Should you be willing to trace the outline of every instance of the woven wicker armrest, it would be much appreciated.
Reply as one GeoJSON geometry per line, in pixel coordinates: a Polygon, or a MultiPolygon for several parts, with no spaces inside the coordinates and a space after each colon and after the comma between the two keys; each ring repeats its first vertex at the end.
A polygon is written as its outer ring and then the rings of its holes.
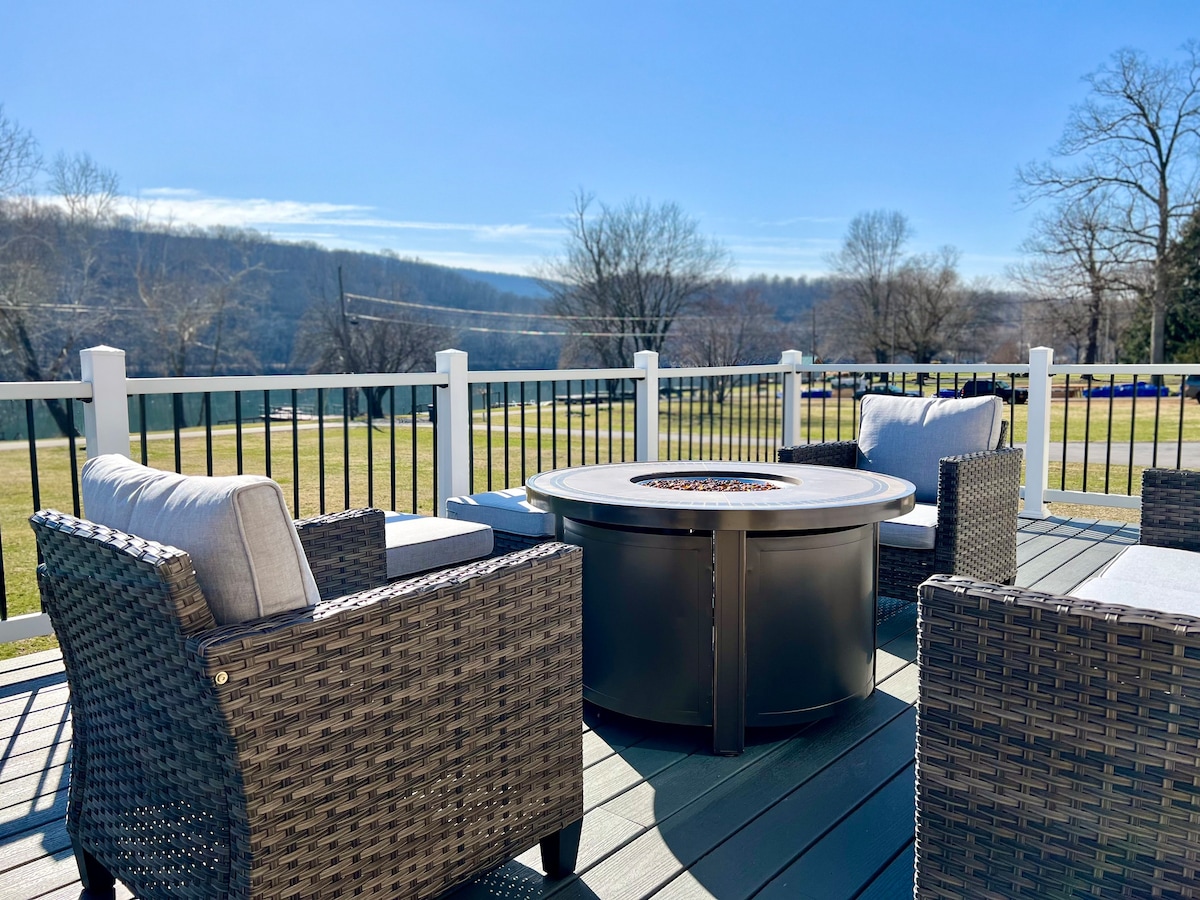
{"type": "Polygon", "coordinates": [[[855,468],[857,456],[857,444],[853,441],[835,441],[791,446],[780,448],[777,453],[777,462],[833,466],[847,468],[855,468]]]}
{"type": "Polygon", "coordinates": [[[1148,469],[1143,472],[1140,544],[1200,551],[1200,471],[1186,470],[1148,469]]]}
{"type": "Polygon", "coordinates": [[[386,568],[386,545],[384,512],[379,509],[368,508],[348,510],[295,521],[296,528],[322,598],[330,599],[383,584],[387,581],[386,568]]]}
{"type": "Polygon", "coordinates": [[[1022,451],[1013,447],[943,458],[939,467],[937,559],[934,570],[941,572],[951,572],[990,581],[1009,583],[1015,578],[1017,568],[1016,537],[1022,451]]]}
{"type": "MultiPolygon", "coordinates": [[[[339,887],[369,893],[383,884],[389,896],[436,896],[469,875],[500,863],[582,817],[581,716],[581,551],[563,544],[548,543],[506,556],[486,559],[242,625],[222,627],[192,642],[234,736],[255,847],[255,879],[302,879],[310,896],[335,896],[339,887]],[[354,818],[353,850],[335,867],[327,854],[346,817],[354,818]],[[278,864],[289,858],[306,871],[278,864]],[[411,871],[397,875],[398,862],[411,871]]],[[[271,880],[265,895],[280,887],[271,880]]]]}
{"type": "Polygon", "coordinates": [[[916,894],[917,898],[1102,896],[1116,892],[1123,896],[1195,896],[1195,848],[1200,845],[1200,759],[1200,618],[1045,594],[949,576],[933,576],[920,587],[918,629],[919,709],[917,736],[916,894]]]}

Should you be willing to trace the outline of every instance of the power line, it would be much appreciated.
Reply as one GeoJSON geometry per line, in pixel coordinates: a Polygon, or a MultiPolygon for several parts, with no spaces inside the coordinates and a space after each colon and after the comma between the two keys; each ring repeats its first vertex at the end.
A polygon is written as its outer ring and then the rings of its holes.
{"type": "Polygon", "coordinates": [[[675,322],[687,320],[704,320],[709,317],[681,315],[674,316],[654,315],[634,315],[618,316],[596,315],[564,315],[541,313],[528,313],[462,308],[419,303],[346,293],[346,300],[358,300],[394,306],[452,314],[471,316],[489,316],[528,319],[540,319],[558,321],[573,321],[596,322],[606,321],[623,322],[675,322]]]}
{"type": "MultiPolygon", "coordinates": [[[[481,333],[511,334],[528,336],[583,337],[625,337],[629,338],[648,337],[661,337],[661,334],[653,332],[593,332],[495,328],[483,326],[454,326],[460,330],[481,333]]],[[[435,323],[391,318],[351,312],[351,317],[362,320],[391,323],[417,327],[445,327],[435,323]]]]}

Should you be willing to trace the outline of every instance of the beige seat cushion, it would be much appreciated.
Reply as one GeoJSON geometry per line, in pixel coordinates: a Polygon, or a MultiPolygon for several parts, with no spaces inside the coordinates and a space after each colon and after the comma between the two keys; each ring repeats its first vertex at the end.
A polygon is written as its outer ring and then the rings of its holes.
{"type": "Polygon", "coordinates": [[[266,477],[250,475],[218,477],[188,476],[148,468],[114,453],[90,459],[83,467],[81,481],[85,516],[91,521],[186,551],[191,558],[199,584],[218,624],[246,621],[285,610],[313,605],[321,598],[279,485],[266,477]]]}
{"type": "Polygon", "coordinates": [[[485,557],[491,554],[494,544],[493,529],[488,525],[442,518],[385,511],[387,575],[390,579],[485,557]]]}
{"type": "Polygon", "coordinates": [[[936,547],[937,511],[937,504],[916,504],[914,509],[902,516],[881,522],[880,527],[879,541],[881,545],[904,549],[931,550],[936,547]]]}

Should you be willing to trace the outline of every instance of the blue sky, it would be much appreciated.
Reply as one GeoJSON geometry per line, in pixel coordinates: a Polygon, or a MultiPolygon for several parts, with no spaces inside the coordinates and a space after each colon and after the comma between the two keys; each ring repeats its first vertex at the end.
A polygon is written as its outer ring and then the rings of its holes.
{"type": "Polygon", "coordinates": [[[1018,165],[1045,156],[1087,88],[1081,80],[1123,45],[1174,60],[1184,39],[1200,36],[1197,0],[944,2],[570,2],[423,0],[419,2],[75,2],[0,0],[0,100],[7,115],[34,133],[46,154],[84,152],[119,174],[123,191],[146,215],[175,221],[252,227],[278,237],[367,250],[387,249],[439,263],[522,274],[562,247],[561,220],[580,188],[613,205],[633,196],[674,201],[731,250],[739,273],[820,274],[856,212],[880,208],[901,210],[915,227],[914,251],[957,245],[965,274],[1001,280],[1029,226],[1031,211],[1018,206],[1012,185],[1018,165]]]}

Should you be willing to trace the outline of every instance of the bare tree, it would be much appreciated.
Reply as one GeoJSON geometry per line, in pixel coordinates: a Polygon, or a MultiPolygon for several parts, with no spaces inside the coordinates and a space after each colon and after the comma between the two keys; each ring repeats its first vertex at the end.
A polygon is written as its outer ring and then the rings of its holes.
{"type": "Polygon", "coordinates": [[[199,370],[209,375],[253,366],[246,347],[245,328],[232,327],[237,317],[251,318],[263,287],[260,278],[266,267],[253,260],[254,237],[223,232],[220,236],[227,252],[224,257],[202,240],[192,241],[167,229],[137,231],[138,251],[135,273],[140,308],[137,322],[148,335],[146,351],[157,358],[158,369],[178,378],[199,370]]]}
{"type": "Polygon", "coordinates": [[[633,199],[616,208],[600,203],[598,215],[588,215],[593,198],[580,192],[575,198],[575,209],[565,223],[568,232],[563,256],[542,266],[537,278],[550,297],[548,308],[566,318],[573,335],[572,349],[580,359],[589,358],[603,366],[629,365],[636,350],[661,350],[676,318],[704,294],[729,267],[729,254],[719,243],[699,235],[698,223],[672,202],[653,207],[648,201],[633,199]]]}
{"type": "MultiPolygon", "coordinates": [[[[322,283],[314,286],[312,300],[299,334],[294,354],[297,361],[313,372],[357,373],[370,372],[390,373],[412,371],[428,367],[437,351],[451,344],[452,329],[417,318],[397,319],[394,308],[383,304],[374,312],[370,303],[356,299],[353,311],[348,311],[340,287],[335,294],[322,283]]],[[[388,388],[364,388],[370,419],[383,417],[383,404],[388,388]]],[[[382,300],[402,300],[409,291],[402,285],[395,285],[391,296],[382,300]]]]}
{"type": "Polygon", "coordinates": [[[878,363],[890,363],[895,356],[898,320],[897,293],[899,271],[903,263],[905,246],[913,233],[906,216],[896,211],[877,210],[857,214],[851,222],[841,249],[829,259],[834,280],[833,298],[825,304],[825,312],[838,339],[848,352],[858,356],[866,356],[878,363]]]}
{"type": "MultiPolygon", "coordinates": [[[[762,301],[757,290],[745,287],[732,289],[726,294],[711,293],[693,306],[690,314],[677,320],[677,327],[669,345],[673,354],[682,365],[710,367],[743,365],[775,361],[783,348],[780,338],[780,324],[772,307],[762,301]]],[[[709,377],[709,412],[712,413],[712,402],[723,403],[733,380],[730,376],[709,377]]]]}
{"type": "Polygon", "coordinates": [[[3,105],[0,103],[0,199],[17,193],[32,185],[41,168],[42,161],[38,145],[31,132],[20,127],[18,123],[5,115],[3,105]]]}
{"type": "Polygon", "coordinates": [[[1122,48],[1109,63],[1086,77],[1092,96],[1071,111],[1063,136],[1052,152],[1055,157],[1072,161],[1067,167],[1045,162],[1028,164],[1018,172],[1018,184],[1026,202],[1045,197],[1073,199],[1099,194],[1110,200],[1116,214],[1110,227],[1130,250],[1152,266],[1150,363],[1163,362],[1165,320],[1168,303],[1167,251],[1174,235],[1195,206],[1200,162],[1200,44],[1190,40],[1183,48],[1185,59],[1180,63],[1150,61],[1140,52],[1122,48]]]}
{"type": "Polygon", "coordinates": [[[895,352],[908,356],[916,364],[932,363],[946,354],[956,356],[976,343],[979,335],[994,321],[995,301],[986,290],[964,286],[958,271],[959,251],[947,245],[934,253],[910,256],[897,271],[895,294],[895,352]]]}
{"type": "MultiPolygon", "coordinates": [[[[29,380],[55,380],[73,374],[75,351],[87,335],[99,335],[111,316],[110,282],[105,245],[109,235],[110,214],[117,187],[116,176],[87,157],[58,157],[51,169],[50,187],[56,192],[55,203],[42,203],[28,196],[0,200],[0,368],[29,380]]],[[[71,428],[66,405],[57,400],[46,400],[47,407],[63,434],[71,428]]]]}
{"type": "Polygon", "coordinates": [[[1080,358],[1086,365],[1097,362],[1106,305],[1128,296],[1135,269],[1131,262],[1131,247],[1120,232],[1113,227],[1113,212],[1105,192],[1097,191],[1091,194],[1061,200],[1049,214],[1040,215],[1035,219],[1032,234],[1020,245],[1028,260],[1010,270],[1010,274],[1026,291],[1052,308],[1052,315],[1064,323],[1081,348],[1080,358]]]}
{"type": "Polygon", "coordinates": [[[81,153],[70,155],[59,153],[49,167],[50,184],[55,194],[65,206],[70,221],[97,224],[111,220],[119,189],[119,178],[113,170],[98,165],[89,154],[81,153]]]}

